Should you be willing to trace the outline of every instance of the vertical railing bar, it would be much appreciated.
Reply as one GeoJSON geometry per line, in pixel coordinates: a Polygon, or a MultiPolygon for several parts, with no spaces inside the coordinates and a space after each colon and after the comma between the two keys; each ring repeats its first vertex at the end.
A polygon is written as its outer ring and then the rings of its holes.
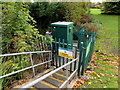
{"type": "MultiPolygon", "coordinates": [[[[71,63],[70,66],[70,73],[72,73],[72,64],[74,63],[71,63]]],[[[73,44],[71,44],[71,48],[73,51],[72,47],[73,49],[73,44]]],[[[72,59],[69,60],[72,61],[72,59]]]]}
{"type": "MultiPolygon", "coordinates": [[[[68,81],[68,64],[66,67],[66,80],[68,81]]],[[[66,84],[66,88],[68,88],[68,82],[66,84]]]]}
{"type": "Polygon", "coordinates": [[[82,64],[81,75],[85,74],[84,73],[86,60],[85,53],[86,55],[86,43],[85,43],[83,48],[82,59],[82,64]]]}
{"type": "Polygon", "coordinates": [[[54,59],[52,57],[52,51],[53,47],[52,49],[52,43],[50,44],[51,52],[51,58],[49,59],[53,60],[51,62],[51,66],[54,65],[54,59]]]}
{"type": "Polygon", "coordinates": [[[55,53],[56,65],[56,69],[58,67],[57,60],[57,41],[55,37],[55,53]]]}
{"type": "Polygon", "coordinates": [[[33,67],[33,63],[32,54],[30,52],[30,58],[32,67],[33,73],[34,77],[35,75],[35,68],[33,67]]]}
{"type": "MultiPolygon", "coordinates": [[[[76,63],[76,69],[78,70],[78,61],[80,60],[77,60],[76,63]]],[[[76,77],[77,75],[77,73],[79,72],[76,72],[76,77]]]]}
{"type": "MultiPolygon", "coordinates": [[[[59,68],[61,65],[61,57],[59,55],[59,68]]],[[[58,49],[60,46],[60,37],[59,39],[58,42],[59,40],[58,49]]]]}
{"type": "MultiPolygon", "coordinates": [[[[68,64],[68,57],[66,60],[68,64]]],[[[68,42],[67,44],[67,50],[68,48],[68,42]]]]}
{"type": "Polygon", "coordinates": [[[80,42],[79,47],[78,45],[79,49],[79,57],[78,70],[78,76],[80,76],[80,72],[83,59],[83,58],[84,53],[83,55],[84,51],[83,47],[84,49],[83,43],[84,45],[84,42],[80,42]],[[80,48],[80,43],[81,45],[81,51],[80,48]],[[81,52],[81,57],[80,55],[81,52]]]}
{"type": "MultiPolygon", "coordinates": [[[[64,42],[64,38],[62,42],[63,43],[62,45],[63,49],[65,47],[64,42]]],[[[63,66],[64,64],[64,63],[65,59],[64,61],[65,58],[63,56],[63,66]]],[[[63,72],[65,69],[66,68],[63,68],[63,72]]]]}
{"type": "MultiPolygon", "coordinates": [[[[51,59],[51,52],[48,53],[49,55],[48,61],[52,60],[51,59]]],[[[51,62],[49,62],[48,68],[50,68],[51,64],[51,62]]]]}
{"type": "MultiPolygon", "coordinates": [[[[77,48],[75,48],[75,58],[77,58],[77,48]]],[[[76,68],[76,62],[75,60],[74,67],[74,71],[76,68]]]]}

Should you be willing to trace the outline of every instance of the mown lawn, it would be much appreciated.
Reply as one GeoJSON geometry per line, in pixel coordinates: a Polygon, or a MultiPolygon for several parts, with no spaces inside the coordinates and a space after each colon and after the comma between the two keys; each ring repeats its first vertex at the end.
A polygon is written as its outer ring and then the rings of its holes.
{"type": "Polygon", "coordinates": [[[91,14],[92,14],[91,16],[96,19],[102,23],[102,29],[98,31],[98,38],[96,39],[95,48],[96,49],[102,49],[106,51],[108,53],[113,53],[117,55],[118,53],[118,15],[104,15],[100,14],[101,12],[101,10],[99,9],[91,9],[91,14]]]}

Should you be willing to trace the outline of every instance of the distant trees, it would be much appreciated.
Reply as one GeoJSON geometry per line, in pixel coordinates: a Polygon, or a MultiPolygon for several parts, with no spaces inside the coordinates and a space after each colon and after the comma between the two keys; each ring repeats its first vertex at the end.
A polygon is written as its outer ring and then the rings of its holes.
{"type": "Polygon", "coordinates": [[[102,3],[98,2],[97,3],[91,2],[90,6],[91,5],[90,7],[92,8],[101,9],[102,5],[102,3]]]}
{"type": "Polygon", "coordinates": [[[104,2],[103,5],[102,13],[105,14],[120,14],[120,2],[104,2]]]}
{"type": "Polygon", "coordinates": [[[88,15],[90,12],[90,3],[88,2],[66,2],[68,3],[64,3],[65,9],[65,13],[66,11],[65,17],[66,21],[74,21],[72,22],[79,21],[81,18],[81,16],[88,15]]]}

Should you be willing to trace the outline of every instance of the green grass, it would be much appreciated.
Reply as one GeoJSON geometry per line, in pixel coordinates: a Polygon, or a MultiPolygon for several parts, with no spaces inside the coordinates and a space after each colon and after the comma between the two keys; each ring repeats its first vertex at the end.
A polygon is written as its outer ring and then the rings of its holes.
{"type": "Polygon", "coordinates": [[[99,9],[91,9],[90,11],[92,12],[90,13],[96,15],[101,14],[101,10],[99,9]]]}
{"type": "Polygon", "coordinates": [[[118,15],[104,15],[100,14],[100,12],[101,14],[100,9],[91,9],[91,14],[92,14],[91,16],[96,19],[100,21],[102,24],[102,29],[98,31],[97,36],[98,34],[98,38],[96,39],[95,48],[96,49],[101,49],[106,50],[107,53],[113,53],[117,55],[118,49],[118,15]]]}
{"type": "Polygon", "coordinates": [[[96,19],[102,23],[102,29],[97,32],[97,36],[95,44],[95,50],[101,50],[92,56],[98,57],[95,59],[96,58],[91,59],[95,61],[95,63],[89,63],[89,67],[95,67],[95,70],[93,71],[89,71],[91,72],[95,72],[91,74],[87,72],[86,73],[84,76],[88,76],[91,78],[86,81],[85,80],[85,85],[80,86],[80,88],[118,88],[118,82],[117,84],[118,78],[118,65],[116,56],[112,56],[111,53],[113,53],[117,55],[118,47],[118,15],[104,15],[100,14],[100,9],[91,9],[91,14],[92,14],[91,16],[96,19]],[[108,59],[110,61],[104,61],[104,59],[108,59]],[[103,54],[103,55],[100,53],[106,53],[108,54],[103,54]],[[101,73],[104,76],[100,76],[101,73]],[[115,63],[110,63],[113,62],[115,63]],[[96,63],[96,68],[95,66],[96,63]]]}
{"type": "Polygon", "coordinates": [[[97,66],[94,71],[90,71],[85,73],[85,76],[89,76],[91,78],[89,79],[86,81],[85,80],[85,85],[80,86],[80,88],[118,88],[118,82],[117,84],[118,78],[118,68],[117,57],[113,56],[112,56],[108,54],[101,55],[102,52],[103,54],[103,50],[101,53],[101,51],[97,53],[96,54],[97,58],[98,57],[95,61],[94,59],[95,63],[91,63],[90,62],[89,67],[94,67],[96,64],[97,66]],[[104,61],[105,58],[106,60],[106,58],[110,61],[104,61]],[[93,73],[88,73],[90,72],[95,72],[93,73]],[[90,82],[91,84],[88,83],[90,82]]]}

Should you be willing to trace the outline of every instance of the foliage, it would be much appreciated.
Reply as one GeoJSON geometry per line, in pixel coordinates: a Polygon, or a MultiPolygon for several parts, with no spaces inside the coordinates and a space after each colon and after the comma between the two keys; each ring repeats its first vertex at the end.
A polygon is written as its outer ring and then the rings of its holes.
{"type": "Polygon", "coordinates": [[[86,31],[92,32],[96,32],[97,34],[98,30],[100,30],[102,26],[101,27],[101,23],[97,20],[92,20],[92,22],[88,23],[81,24],[81,26],[82,26],[86,27],[86,31]]]}
{"type": "Polygon", "coordinates": [[[2,18],[3,16],[2,23],[2,37],[3,41],[2,39],[3,47],[2,45],[3,49],[3,53],[7,53],[18,52],[30,51],[34,50],[34,47],[36,43],[35,43],[37,39],[39,36],[37,29],[33,28],[35,27],[30,24],[30,23],[34,24],[35,22],[31,16],[29,14],[29,10],[26,9],[27,5],[25,3],[15,2],[17,3],[9,2],[4,2],[2,7],[3,11],[2,18]]]}
{"type": "Polygon", "coordinates": [[[56,2],[58,3],[52,2],[53,3],[43,2],[36,2],[28,5],[31,7],[29,8],[31,13],[30,13],[33,18],[34,16],[34,18],[37,22],[37,26],[39,30],[39,31],[41,34],[45,34],[45,33],[48,28],[49,26],[50,28],[50,23],[60,21],[68,21],[73,22],[71,21],[75,22],[75,21],[80,19],[81,17],[81,15],[88,15],[89,13],[89,4],[88,2],[84,3],[78,2],[80,3],[76,2],[78,3],[72,2],[62,3],[62,2],[60,3],[56,2]]]}
{"type": "Polygon", "coordinates": [[[40,33],[44,35],[46,31],[50,25],[50,23],[58,21],[62,21],[66,19],[64,19],[64,15],[65,13],[64,8],[62,3],[56,3],[42,2],[37,2],[29,4],[30,15],[36,20],[37,24],[37,28],[38,28],[40,33]]]}
{"type": "Polygon", "coordinates": [[[95,2],[91,2],[90,4],[91,8],[92,8],[96,9],[94,8],[99,9],[102,7],[102,3],[98,2],[97,3],[95,2]]]}
{"type": "Polygon", "coordinates": [[[71,22],[79,21],[80,20],[82,15],[88,15],[90,11],[89,6],[90,3],[88,2],[66,2],[68,3],[64,3],[66,14],[65,15],[66,21],[73,21],[71,22]]]}
{"type": "MultiPolygon", "coordinates": [[[[2,40],[2,53],[13,53],[31,51],[41,50],[45,49],[39,46],[42,44],[40,44],[41,42],[45,45],[51,42],[52,41],[51,37],[49,40],[45,39],[40,42],[39,36],[40,37],[46,38],[45,37],[41,35],[40,36],[38,30],[32,25],[35,25],[35,21],[29,14],[28,5],[26,3],[20,2],[3,2],[2,5],[2,40]]],[[[31,65],[30,63],[30,59],[28,55],[21,55],[19,56],[12,56],[0,58],[1,66],[2,66],[1,71],[2,69],[2,75],[5,75],[12,72],[22,69],[31,65]]],[[[24,77],[23,72],[21,72],[17,74],[12,75],[14,76],[7,77],[3,79],[0,82],[2,82],[3,87],[9,86],[14,80],[18,80],[24,77]]],[[[49,48],[44,48],[47,49],[49,48]]],[[[28,71],[27,73],[29,73],[28,71]]]]}
{"type": "Polygon", "coordinates": [[[105,14],[118,14],[116,15],[120,14],[120,8],[119,10],[120,6],[120,2],[104,2],[103,5],[104,6],[102,10],[102,13],[105,14]]]}
{"type": "Polygon", "coordinates": [[[76,40],[78,39],[78,33],[80,29],[81,31],[81,27],[86,27],[86,31],[92,32],[96,32],[98,35],[97,34],[97,38],[99,34],[98,31],[101,30],[102,26],[102,23],[98,20],[94,19],[90,16],[84,16],[79,20],[81,21],[77,21],[75,24],[74,32],[73,35],[73,39],[76,40]]]}

